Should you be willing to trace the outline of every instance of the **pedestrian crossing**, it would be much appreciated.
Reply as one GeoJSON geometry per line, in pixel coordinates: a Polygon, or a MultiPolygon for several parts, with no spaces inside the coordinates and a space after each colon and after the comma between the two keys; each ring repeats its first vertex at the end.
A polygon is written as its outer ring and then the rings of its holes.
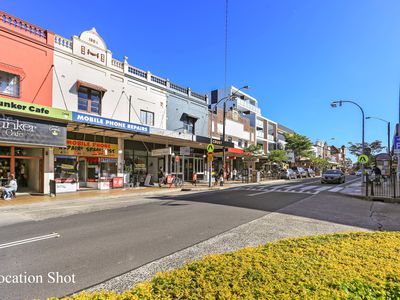
{"type": "Polygon", "coordinates": [[[256,185],[242,186],[231,188],[230,190],[250,191],[255,193],[248,194],[247,196],[256,196],[273,192],[288,193],[297,193],[314,195],[324,191],[329,192],[338,192],[345,188],[344,186],[319,185],[315,185],[303,183],[304,184],[296,184],[268,185],[256,185]]]}

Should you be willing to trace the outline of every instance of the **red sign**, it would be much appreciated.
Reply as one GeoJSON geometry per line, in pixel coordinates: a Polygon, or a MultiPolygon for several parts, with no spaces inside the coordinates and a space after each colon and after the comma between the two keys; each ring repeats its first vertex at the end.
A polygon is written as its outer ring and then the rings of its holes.
{"type": "Polygon", "coordinates": [[[113,188],[119,188],[123,187],[123,178],[121,177],[116,177],[112,179],[112,184],[113,188]]]}
{"type": "Polygon", "coordinates": [[[175,161],[178,162],[180,161],[180,157],[178,154],[175,158],[175,161]]]}
{"type": "Polygon", "coordinates": [[[173,182],[174,177],[172,175],[168,175],[166,179],[167,184],[172,184],[173,182]]]}

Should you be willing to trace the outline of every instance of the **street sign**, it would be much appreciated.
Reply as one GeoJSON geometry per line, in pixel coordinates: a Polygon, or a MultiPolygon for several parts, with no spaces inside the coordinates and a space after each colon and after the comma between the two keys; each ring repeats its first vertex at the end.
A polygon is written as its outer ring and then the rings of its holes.
{"type": "Polygon", "coordinates": [[[395,136],[394,139],[394,153],[399,154],[400,152],[400,136],[395,136]]]}
{"type": "Polygon", "coordinates": [[[214,145],[212,144],[208,144],[207,147],[207,152],[209,153],[213,153],[214,151],[214,145]]]}
{"type": "Polygon", "coordinates": [[[358,158],[358,162],[362,164],[364,164],[368,163],[369,158],[368,157],[367,155],[363,154],[361,155],[359,155],[358,158]]]}
{"type": "Polygon", "coordinates": [[[213,160],[213,153],[208,153],[207,157],[209,162],[212,162],[213,160]]]}
{"type": "Polygon", "coordinates": [[[186,154],[186,156],[190,155],[190,149],[191,151],[190,147],[180,147],[180,154],[181,156],[185,156],[186,154]]]}

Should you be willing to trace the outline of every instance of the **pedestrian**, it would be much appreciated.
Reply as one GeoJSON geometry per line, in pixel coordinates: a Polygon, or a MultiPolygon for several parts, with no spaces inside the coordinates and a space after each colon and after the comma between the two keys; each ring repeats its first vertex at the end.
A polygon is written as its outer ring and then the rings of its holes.
{"type": "Polygon", "coordinates": [[[193,172],[192,177],[192,185],[198,186],[197,185],[197,173],[195,172],[193,172]]]}
{"type": "Polygon", "coordinates": [[[6,185],[3,191],[3,196],[4,200],[11,200],[11,199],[17,190],[18,186],[14,176],[12,175],[9,176],[9,181],[8,185],[6,185]]]}
{"type": "Polygon", "coordinates": [[[381,172],[380,167],[379,169],[376,165],[373,170],[373,172],[375,175],[375,181],[378,183],[380,183],[382,173],[381,172]]]}
{"type": "Polygon", "coordinates": [[[158,182],[160,189],[162,185],[164,183],[164,179],[165,175],[164,176],[163,168],[161,167],[159,168],[158,177],[158,182]]]}
{"type": "Polygon", "coordinates": [[[218,174],[220,182],[221,187],[223,185],[224,177],[224,170],[225,169],[221,168],[218,174]]]}
{"type": "Polygon", "coordinates": [[[235,181],[236,180],[237,172],[236,168],[234,168],[233,171],[232,175],[233,173],[233,181],[235,181]]]}

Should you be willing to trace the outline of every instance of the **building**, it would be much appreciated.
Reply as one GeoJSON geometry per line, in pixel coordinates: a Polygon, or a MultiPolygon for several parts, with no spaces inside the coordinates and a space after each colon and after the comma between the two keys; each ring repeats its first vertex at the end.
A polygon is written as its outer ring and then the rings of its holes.
{"type": "Polygon", "coordinates": [[[47,30],[0,11],[0,109],[1,113],[0,120],[0,180],[5,183],[9,175],[16,176],[20,192],[49,193],[49,182],[53,177],[53,163],[49,158],[52,154],[53,147],[66,147],[66,129],[67,123],[71,116],[67,110],[52,108],[53,61],[54,43],[54,34],[47,30]]]}
{"type": "Polygon", "coordinates": [[[65,189],[67,182],[71,182],[68,191],[78,188],[108,188],[115,178],[125,177],[124,181],[147,185],[154,181],[160,168],[169,173],[176,174],[190,180],[193,171],[204,177],[205,144],[196,141],[196,135],[207,135],[208,117],[207,97],[155,75],[148,71],[144,71],[129,64],[126,56],[123,61],[115,60],[104,41],[94,28],[68,39],[55,35],[54,66],[55,79],[53,87],[53,107],[72,111],[72,121],[68,125],[67,149],[59,148],[54,150],[54,157],[56,172],[55,177],[65,189]],[[77,169],[74,175],[64,168],[77,169]]]}

